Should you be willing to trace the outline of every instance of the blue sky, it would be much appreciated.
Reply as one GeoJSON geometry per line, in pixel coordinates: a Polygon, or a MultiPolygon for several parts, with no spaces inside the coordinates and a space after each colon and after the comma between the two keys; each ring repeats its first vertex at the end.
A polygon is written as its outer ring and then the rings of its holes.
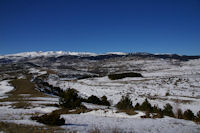
{"type": "Polygon", "coordinates": [[[59,50],[68,51],[80,51],[102,53],[113,51],[132,52],[168,53],[173,53],[193,55],[200,55],[200,0],[90,0],[92,1],[84,0],[0,0],[0,54],[4,54],[31,51],[55,51],[59,50]]]}

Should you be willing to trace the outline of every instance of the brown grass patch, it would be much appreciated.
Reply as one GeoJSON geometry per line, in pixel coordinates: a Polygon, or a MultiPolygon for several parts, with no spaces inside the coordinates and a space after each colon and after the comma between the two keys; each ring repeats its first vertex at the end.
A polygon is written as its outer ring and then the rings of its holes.
{"type": "Polygon", "coordinates": [[[31,106],[32,108],[32,104],[26,101],[18,101],[20,102],[13,103],[11,106],[14,108],[19,108],[30,109],[31,106]]]}
{"type": "Polygon", "coordinates": [[[136,115],[138,113],[136,112],[132,109],[128,109],[126,110],[120,110],[115,113],[118,113],[123,112],[129,115],[136,115]]]}
{"type": "Polygon", "coordinates": [[[10,83],[14,88],[15,89],[7,93],[8,97],[3,99],[0,99],[0,102],[13,101],[13,102],[15,101],[20,102],[21,105],[21,101],[29,101],[31,100],[27,98],[34,97],[51,97],[49,96],[48,96],[41,92],[35,89],[35,87],[34,83],[30,82],[29,78],[30,78],[28,75],[28,79],[13,79],[10,83]]]}
{"type": "Polygon", "coordinates": [[[101,133],[100,129],[96,128],[92,129],[88,132],[91,133],[101,133]]]}
{"type": "Polygon", "coordinates": [[[7,94],[11,94],[15,96],[21,94],[30,94],[32,98],[33,97],[41,97],[45,96],[44,94],[36,90],[35,87],[34,83],[31,82],[27,79],[15,79],[10,82],[14,87],[15,89],[7,94]]]}
{"type": "Polygon", "coordinates": [[[61,108],[63,109],[60,109],[53,111],[54,113],[61,114],[76,114],[85,113],[93,110],[82,108],[78,108],[74,110],[70,110],[66,108],[61,108]]]}
{"type": "Polygon", "coordinates": [[[188,104],[194,102],[192,100],[188,100],[176,99],[171,99],[173,98],[169,99],[174,102],[179,103],[188,104]]]}
{"type": "Polygon", "coordinates": [[[0,131],[3,131],[7,133],[54,133],[52,132],[60,133],[64,133],[69,131],[63,131],[65,130],[58,127],[42,126],[34,126],[28,125],[18,124],[12,123],[0,122],[0,131]]]}
{"type": "Polygon", "coordinates": [[[45,69],[47,70],[43,70],[47,72],[47,74],[57,74],[57,72],[53,70],[49,69],[45,69]]]}

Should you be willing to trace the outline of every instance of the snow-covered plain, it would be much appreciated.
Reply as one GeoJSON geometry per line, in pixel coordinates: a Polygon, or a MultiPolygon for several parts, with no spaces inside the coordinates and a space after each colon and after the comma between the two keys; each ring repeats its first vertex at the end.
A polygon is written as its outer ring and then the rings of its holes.
{"type": "MultiPolygon", "coordinates": [[[[142,78],[128,78],[117,80],[110,80],[107,76],[98,78],[93,78],[78,80],[68,81],[52,80],[50,79],[47,81],[55,86],[59,86],[64,89],[71,88],[77,89],[82,97],[87,97],[93,95],[100,97],[104,95],[108,97],[112,102],[114,106],[121,98],[121,96],[128,94],[132,100],[133,104],[139,103],[143,102],[146,97],[152,104],[157,105],[162,108],[166,103],[170,103],[175,109],[180,108],[184,110],[191,109],[195,113],[200,110],[200,60],[194,60],[182,63],[181,66],[172,65],[168,62],[160,60],[153,60],[151,61],[145,61],[143,69],[145,70],[141,72],[144,77],[142,78]]],[[[133,62],[137,64],[137,60],[136,62],[133,62]]],[[[138,61],[140,63],[143,61],[138,61]]]]}
{"type": "MultiPolygon", "coordinates": [[[[29,125],[41,126],[44,125],[31,120],[30,117],[36,114],[43,114],[50,113],[55,110],[59,109],[58,107],[48,106],[43,105],[46,104],[51,104],[58,103],[58,98],[43,98],[38,97],[29,99],[28,103],[32,104],[31,105],[31,107],[25,109],[23,108],[16,108],[12,105],[17,102],[0,102],[0,121],[13,123],[29,125]],[[38,101],[33,101],[36,100],[38,101]]],[[[27,98],[26,100],[28,100],[27,98]]]]}
{"type": "MultiPolygon", "coordinates": [[[[188,109],[192,110],[196,114],[200,109],[200,60],[193,60],[185,62],[178,62],[181,64],[177,65],[175,60],[169,61],[163,60],[157,59],[159,60],[149,60],[125,61],[113,62],[109,64],[104,65],[111,68],[115,66],[124,64],[131,65],[135,65],[142,66],[142,70],[141,72],[144,77],[142,78],[128,78],[117,80],[110,80],[107,76],[103,77],[92,78],[79,80],[68,81],[54,80],[48,79],[49,83],[55,86],[58,86],[64,89],[71,88],[77,89],[82,97],[88,97],[92,95],[95,95],[99,97],[105,95],[112,103],[114,106],[121,98],[121,96],[128,94],[132,100],[133,104],[139,103],[143,102],[147,97],[151,104],[156,105],[162,108],[168,103],[172,105],[175,113],[179,108],[184,111],[188,109]]],[[[154,133],[174,133],[172,132],[181,133],[196,133],[200,132],[200,126],[190,121],[176,119],[168,117],[160,119],[142,119],[136,116],[126,117],[126,114],[116,113],[114,109],[107,110],[104,108],[99,108],[99,110],[90,112],[84,114],[76,115],[63,115],[67,122],[71,123],[72,129],[82,131],[88,131],[96,128],[101,129],[105,132],[110,132],[115,128],[124,132],[149,133],[149,132],[154,133]]]]}
{"type": "Polygon", "coordinates": [[[181,120],[168,117],[167,117],[160,119],[151,119],[131,118],[120,118],[115,116],[111,117],[107,117],[99,115],[88,113],[84,114],[63,115],[61,116],[66,120],[66,124],[68,124],[68,126],[63,126],[63,128],[68,128],[75,131],[83,132],[87,132],[92,130],[93,129],[100,129],[101,132],[108,133],[116,131],[120,132],[124,132],[145,133],[199,133],[200,129],[199,125],[197,125],[190,121],[181,120]]]}
{"type": "MultiPolygon", "coordinates": [[[[82,97],[88,97],[92,95],[100,97],[104,95],[111,101],[113,107],[99,106],[84,103],[85,106],[94,110],[90,112],[78,114],[67,114],[62,116],[66,121],[66,125],[61,127],[67,129],[65,130],[71,129],[72,131],[87,132],[95,128],[99,129],[103,132],[111,132],[115,129],[122,132],[147,133],[193,133],[200,133],[200,126],[191,121],[189,121],[166,117],[159,119],[143,119],[139,117],[145,114],[143,112],[137,111],[138,114],[131,116],[121,112],[118,112],[114,106],[124,95],[129,95],[133,103],[134,104],[143,102],[146,97],[152,105],[156,105],[162,108],[168,103],[172,104],[175,113],[179,107],[184,111],[187,109],[191,109],[196,114],[200,109],[200,60],[192,60],[185,62],[175,60],[153,59],[137,59],[121,60],[113,59],[103,62],[102,60],[101,68],[107,68],[109,72],[120,71],[120,65],[124,70],[131,71],[138,70],[145,77],[141,78],[126,78],[118,80],[110,80],[107,76],[83,79],[79,80],[74,79],[72,80],[66,80],[50,73],[49,78],[45,79],[50,84],[54,86],[58,86],[63,89],[72,88],[76,89],[82,97]]],[[[12,107],[13,102],[0,102],[0,120],[2,121],[13,122],[23,124],[42,125],[34,121],[30,120],[30,116],[35,113],[43,114],[51,112],[59,108],[56,107],[49,107],[44,104],[58,104],[58,97],[31,97],[29,102],[34,106],[29,109],[17,109],[12,107]]],[[[89,74],[90,72],[86,71],[85,62],[79,62],[80,67],[80,71],[73,69],[64,69],[63,71],[67,74],[76,74],[80,73],[89,74]]],[[[5,97],[7,92],[13,89],[8,83],[8,79],[0,82],[0,96],[5,97]]],[[[32,68],[27,70],[35,76],[40,76],[48,73],[44,69],[32,68]]],[[[55,67],[55,70],[59,71],[60,70],[55,67]]],[[[122,52],[117,54],[123,54],[122,52]]],[[[74,65],[74,62],[70,65],[74,65]]]]}

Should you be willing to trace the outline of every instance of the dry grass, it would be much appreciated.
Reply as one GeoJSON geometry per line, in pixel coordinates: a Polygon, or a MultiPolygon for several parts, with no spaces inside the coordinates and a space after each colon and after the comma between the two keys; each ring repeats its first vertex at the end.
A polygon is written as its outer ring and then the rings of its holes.
{"type": "Polygon", "coordinates": [[[91,110],[82,108],[78,108],[75,110],[70,110],[66,108],[61,108],[63,109],[60,109],[53,111],[54,113],[61,114],[76,114],[85,113],[91,111],[93,110],[91,110]]]}
{"type": "Polygon", "coordinates": [[[10,82],[14,87],[15,89],[7,94],[10,94],[16,96],[16,95],[25,94],[30,94],[32,98],[33,97],[42,97],[46,96],[46,95],[40,92],[35,89],[35,85],[27,79],[15,79],[10,82]]]}
{"type": "Polygon", "coordinates": [[[92,129],[88,132],[91,133],[101,133],[100,129],[96,128],[92,129]]]}
{"type": "Polygon", "coordinates": [[[47,72],[47,74],[57,74],[57,72],[53,70],[49,69],[47,69],[43,70],[47,72]]]}
{"type": "Polygon", "coordinates": [[[19,108],[30,109],[32,106],[32,104],[26,101],[19,101],[17,102],[12,104],[11,106],[14,108],[19,108]]]}
{"type": "Polygon", "coordinates": [[[178,103],[189,104],[193,102],[192,100],[187,100],[177,99],[173,99],[171,98],[170,100],[176,103],[178,103]]]}
{"type": "Polygon", "coordinates": [[[28,125],[16,124],[12,123],[0,122],[0,132],[3,131],[7,133],[54,133],[52,132],[61,133],[65,133],[69,131],[64,131],[64,130],[58,127],[47,126],[43,127],[45,126],[32,126],[28,125]]]}
{"type": "Polygon", "coordinates": [[[120,110],[116,112],[118,113],[123,112],[129,115],[136,115],[138,113],[136,112],[132,109],[127,109],[125,110],[120,110]]]}
{"type": "Polygon", "coordinates": [[[88,131],[88,133],[102,133],[106,132],[115,133],[135,133],[132,131],[126,131],[126,132],[121,129],[117,128],[111,128],[102,130],[99,128],[96,127],[88,131]]]}
{"type": "Polygon", "coordinates": [[[28,109],[34,106],[29,102],[31,101],[38,101],[36,100],[32,100],[28,98],[35,97],[50,97],[44,94],[45,93],[39,92],[39,91],[35,89],[35,85],[31,82],[30,81],[31,75],[26,75],[26,79],[14,79],[11,81],[10,82],[11,85],[14,86],[15,89],[7,93],[8,97],[1,99],[0,98],[0,102],[13,102],[13,104],[11,104],[13,108],[21,108],[28,109]]]}
{"type": "Polygon", "coordinates": [[[143,96],[141,97],[145,97],[151,100],[161,100],[165,101],[169,99],[166,97],[153,96],[143,96]]]}
{"type": "MultiPolygon", "coordinates": [[[[191,100],[184,100],[180,99],[170,98],[170,99],[166,97],[152,96],[146,96],[148,99],[153,100],[163,100],[164,101],[169,100],[174,102],[177,103],[189,104],[195,101],[191,100]]],[[[193,97],[187,97],[190,98],[195,98],[193,97]]]]}
{"type": "Polygon", "coordinates": [[[35,85],[31,82],[29,80],[29,75],[27,79],[13,79],[10,83],[15,89],[7,93],[8,97],[3,99],[0,99],[0,102],[11,101],[19,101],[17,102],[26,101],[30,101],[27,99],[23,99],[26,97],[26,98],[35,97],[46,97],[47,95],[43,94],[45,93],[39,92],[39,91],[35,89],[35,85]],[[24,94],[25,96],[23,96],[24,94]]]}

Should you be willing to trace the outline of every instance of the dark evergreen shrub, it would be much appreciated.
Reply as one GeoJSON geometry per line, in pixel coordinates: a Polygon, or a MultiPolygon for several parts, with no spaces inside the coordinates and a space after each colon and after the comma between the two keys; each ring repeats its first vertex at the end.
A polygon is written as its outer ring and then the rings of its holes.
{"type": "Polygon", "coordinates": [[[138,104],[137,102],[134,108],[135,110],[139,110],[140,106],[139,102],[138,104]]]}
{"type": "Polygon", "coordinates": [[[97,104],[101,104],[101,100],[96,96],[92,95],[89,97],[88,96],[87,102],[90,103],[97,104]]]}
{"type": "Polygon", "coordinates": [[[47,125],[56,126],[64,125],[65,124],[65,120],[62,118],[60,118],[60,115],[56,113],[49,113],[51,114],[47,114],[40,116],[35,116],[31,117],[32,120],[36,120],[36,121],[47,125]]]}
{"type": "Polygon", "coordinates": [[[150,103],[149,103],[147,99],[145,99],[145,100],[141,105],[139,108],[140,110],[145,111],[150,111],[151,112],[152,111],[152,107],[150,103]]]}
{"type": "Polygon", "coordinates": [[[169,96],[171,94],[168,92],[166,92],[165,96],[169,96]]]}
{"type": "Polygon", "coordinates": [[[167,103],[165,106],[163,111],[164,115],[172,117],[174,117],[173,108],[170,104],[167,103]]]}
{"type": "Polygon", "coordinates": [[[157,118],[163,118],[164,116],[162,109],[158,109],[157,116],[157,118]]]}
{"type": "Polygon", "coordinates": [[[152,108],[152,112],[156,113],[160,111],[160,107],[159,109],[155,104],[152,108]]]}
{"type": "Polygon", "coordinates": [[[38,90],[40,90],[40,91],[45,93],[54,95],[59,96],[61,92],[62,94],[63,92],[63,90],[62,89],[58,87],[54,87],[54,86],[49,84],[48,82],[44,82],[42,78],[38,77],[33,80],[33,81],[36,85],[38,90]]]}
{"type": "Polygon", "coordinates": [[[198,112],[197,113],[197,114],[195,118],[195,122],[198,124],[200,124],[200,111],[198,112]]]}
{"type": "Polygon", "coordinates": [[[183,114],[181,109],[178,109],[177,112],[177,118],[179,119],[183,119],[183,114]]]}
{"type": "Polygon", "coordinates": [[[80,107],[81,105],[81,99],[78,95],[77,91],[74,89],[70,89],[70,88],[64,92],[61,94],[60,93],[59,103],[61,107],[69,108],[73,108],[80,107]]]}
{"type": "Polygon", "coordinates": [[[199,112],[198,110],[197,115],[197,116],[195,117],[200,118],[200,110],[199,112]]]}
{"type": "Polygon", "coordinates": [[[130,72],[128,73],[114,74],[112,74],[108,75],[108,78],[112,80],[122,79],[128,77],[143,77],[140,73],[136,73],[130,72]]]}
{"type": "Polygon", "coordinates": [[[193,112],[189,109],[187,110],[183,113],[183,119],[188,120],[194,120],[195,117],[193,112]]]}
{"type": "Polygon", "coordinates": [[[88,97],[88,99],[84,101],[86,102],[100,105],[110,106],[110,102],[108,101],[106,96],[102,96],[100,100],[97,96],[91,95],[93,96],[88,97]]]}
{"type": "Polygon", "coordinates": [[[130,100],[129,96],[122,96],[121,100],[117,103],[116,107],[121,110],[133,109],[132,101],[130,100]]]}
{"type": "Polygon", "coordinates": [[[58,95],[58,96],[62,94],[64,91],[59,87],[53,87],[52,90],[53,88],[54,95],[58,95]]]}
{"type": "Polygon", "coordinates": [[[108,101],[106,96],[102,96],[101,99],[102,105],[110,106],[110,102],[108,101]]]}
{"type": "Polygon", "coordinates": [[[150,111],[145,111],[145,117],[147,118],[151,118],[150,115],[150,111]]]}

